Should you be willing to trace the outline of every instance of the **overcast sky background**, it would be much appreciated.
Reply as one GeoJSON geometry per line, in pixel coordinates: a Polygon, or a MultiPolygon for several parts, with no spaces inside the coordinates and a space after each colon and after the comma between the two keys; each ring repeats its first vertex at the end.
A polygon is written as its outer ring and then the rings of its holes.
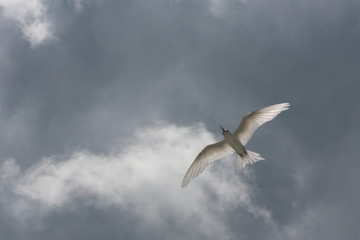
{"type": "Polygon", "coordinates": [[[121,0],[0,0],[0,239],[12,240],[25,239],[231,239],[360,239],[360,162],[358,150],[360,139],[360,81],[360,0],[121,0]],[[260,128],[249,143],[247,148],[261,154],[266,160],[247,167],[240,174],[236,173],[236,157],[230,157],[212,164],[184,190],[179,187],[188,167],[203,147],[222,138],[219,124],[234,131],[244,114],[257,109],[280,102],[290,102],[291,108],[260,128]]]}

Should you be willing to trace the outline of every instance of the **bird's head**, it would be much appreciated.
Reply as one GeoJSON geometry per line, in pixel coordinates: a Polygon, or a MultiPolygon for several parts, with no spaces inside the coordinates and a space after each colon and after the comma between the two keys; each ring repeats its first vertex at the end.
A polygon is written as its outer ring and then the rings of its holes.
{"type": "Polygon", "coordinates": [[[223,135],[225,132],[229,132],[229,130],[225,129],[220,125],[220,126],[223,131],[223,135]]]}

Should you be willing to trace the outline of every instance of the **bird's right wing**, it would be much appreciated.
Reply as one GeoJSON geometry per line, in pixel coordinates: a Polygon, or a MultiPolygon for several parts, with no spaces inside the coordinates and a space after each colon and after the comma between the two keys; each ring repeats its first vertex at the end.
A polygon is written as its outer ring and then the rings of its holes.
{"type": "Polygon", "coordinates": [[[202,172],[203,172],[207,165],[208,165],[214,161],[229,155],[233,153],[234,152],[231,146],[223,140],[220,142],[206,146],[198,155],[194,161],[191,165],[183,178],[182,187],[186,187],[191,180],[202,172]]]}

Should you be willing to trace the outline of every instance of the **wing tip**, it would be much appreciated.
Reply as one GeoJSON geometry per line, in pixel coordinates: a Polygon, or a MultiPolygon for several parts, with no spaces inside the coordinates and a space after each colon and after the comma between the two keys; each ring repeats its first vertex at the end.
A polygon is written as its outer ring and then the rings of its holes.
{"type": "Polygon", "coordinates": [[[184,188],[188,185],[189,181],[187,181],[184,179],[181,185],[181,188],[184,188]]]}
{"type": "Polygon", "coordinates": [[[290,103],[286,102],[287,103],[281,103],[286,107],[290,107],[290,103]]]}
{"type": "Polygon", "coordinates": [[[274,107],[277,108],[282,111],[288,110],[290,107],[291,106],[290,103],[286,102],[287,103],[281,103],[270,106],[270,107],[274,107]]]}
{"type": "Polygon", "coordinates": [[[282,103],[281,103],[273,105],[273,106],[277,106],[290,107],[290,103],[286,102],[282,103]]]}
{"type": "Polygon", "coordinates": [[[191,169],[189,168],[184,177],[181,185],[181,188],[185,188],[190,182],[194,177],[194,173],[189,171],[191,169]]]}

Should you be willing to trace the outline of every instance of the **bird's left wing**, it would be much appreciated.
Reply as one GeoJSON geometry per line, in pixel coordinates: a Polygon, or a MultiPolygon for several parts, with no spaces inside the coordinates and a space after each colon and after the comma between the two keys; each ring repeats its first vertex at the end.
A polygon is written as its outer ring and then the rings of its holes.
{"type": "Polygon", "coordinates": [[[198,155],[194,161],[191,165],[183,178],[182,187],[186,187],[191,180],[202,172],[203,172],[207,165],[208,165],[214,161],[229,155],[233,153],[233,150],[229,144],[224,141],[226,140],[222,140],[222,141],[206,146],[198,155]]]}
{"type": "Polygon", "coordinates": [[[281,112],[286,110],[289,109],[290,104],[288,103],[280,103],[282,104],[278,104],[266,107],[250,113],[245,116],[242,120],[240,124],[234,133],[239,139],[243,145],[246,145],[258,127],[267,122],[272,120],[274,118],[281,112]]]}

